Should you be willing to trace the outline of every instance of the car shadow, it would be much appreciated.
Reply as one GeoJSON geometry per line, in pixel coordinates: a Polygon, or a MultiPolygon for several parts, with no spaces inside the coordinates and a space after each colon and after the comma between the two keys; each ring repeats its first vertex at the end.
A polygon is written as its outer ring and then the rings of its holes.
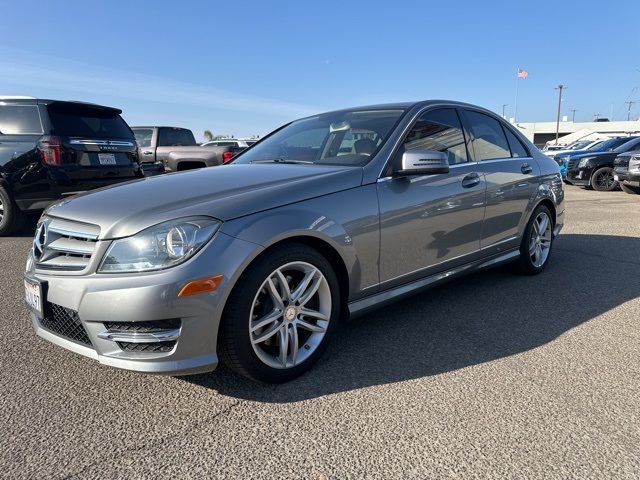
{"type": "Polygon", "coordinates": [[[181,378],[225,395],[263,402],[294,402],[335,393],[440,374],[525,352],[552,341],[568,331],[640,295],[640,282],[636,281],[640,261],[640,239],[631,237],[568,234],[558,237],[546,271],[537,276],[516,276],[506,267],[476,273],[422,293],[362,317],[342,323],[325,354],[311,371],[290,383],[279,385],[265,385],[252,382],[221,367],[213,373],[181,378]]]}
{"type": "Polygon", "coordinates": [[[40,217],[39,213],[30,214],[32,213],[26,215],[24,223],[19,230],[8,236],[10,237],[23,238],[32,238],[35,233],[37,223],[40,217]]]}

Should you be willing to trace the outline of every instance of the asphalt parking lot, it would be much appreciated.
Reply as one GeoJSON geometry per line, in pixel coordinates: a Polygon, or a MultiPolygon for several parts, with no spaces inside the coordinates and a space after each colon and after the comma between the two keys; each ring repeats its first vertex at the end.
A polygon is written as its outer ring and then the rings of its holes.
{"type": "Polygon", "coordinates": [[[567,186],[567,223],[546,271],[538,277],[514,277],[505,268],[475,274],[342,325],[326,355],[310,373],[289,384],[274,386],[257,385],[220,368],[214,374],[183,378],[148,376],[111,369],[52,345],[34,335],[24,307],[21,277],[32,231],[0,240],[0,314],[0,389],[3,398],[0,413],[0,475],[4,478],[156,478],[160,477],[305,478],[446,478],[640,478],[640,223],[640,196],[586,191],[567,186]]]}

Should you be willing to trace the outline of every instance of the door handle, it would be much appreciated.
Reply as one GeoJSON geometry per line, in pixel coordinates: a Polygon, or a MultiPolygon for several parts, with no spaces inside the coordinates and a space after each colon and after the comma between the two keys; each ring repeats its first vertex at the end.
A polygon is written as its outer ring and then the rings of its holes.
{"type": "Polygon", "coordinates": [[[470,188],[475,186],[479,184],[481,179],[480,180],[480,176],[476,173],[475,172],[467,174],[463,179],[462,182],[462,187],[466,188],[470,188]]]}
{"type": "Polygon", "coordinates": [[[528,163],[523,163],[521,166],[521,172],[524,174],[528,174],[532,173],[533,169],[528,163]]]}
{"type": "Polygon", "coordinates": [[[146,150],[148,151],[143,151],[143,155],[152,155],[153,152],[151,151],[146,150]]]}

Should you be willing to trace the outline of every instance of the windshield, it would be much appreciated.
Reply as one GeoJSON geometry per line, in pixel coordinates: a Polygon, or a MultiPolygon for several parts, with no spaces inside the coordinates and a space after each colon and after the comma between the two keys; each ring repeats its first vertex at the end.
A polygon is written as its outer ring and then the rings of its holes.
{"type": "Polygon", "coordinates": [[[368,162],[384,142],[404,112],[404,110],[351,110],[320,115],[296,121],[277,131],[237,157],[233,163],[260,163],[264,162],[326,164],[350,166],[361,166],[368,162]]]}
{"type": "Polygon", "coordinates": [[[569,149],[574,150],[579,150],[585,147],[590,143],[592,142],[588,141],[581,141],[573,144],[569,147],[569,149]]]}
{"type": "Polygon", "coordinates": [[[634,138],[624,143],[618,147],[613,150],[614,152],[619,153],[623,153],[631,150],[635,150],[638,145],[639,143],[640,145],[640,138],[634,137],[634,138]]]}
{"type": "Polygon", "coordinates": [[[603,152],[612,150],[621,145],[629,141],[629,138],[614,138],[602,142],[602,143],[592,149],[594,151],[603,152]]]}

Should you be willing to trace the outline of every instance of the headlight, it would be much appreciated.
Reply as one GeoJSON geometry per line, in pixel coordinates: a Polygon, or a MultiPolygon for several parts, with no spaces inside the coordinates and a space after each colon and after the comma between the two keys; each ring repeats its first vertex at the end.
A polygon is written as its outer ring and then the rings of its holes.
{"type": "Polygon", "coordinates": [[[586,157],[588,158],[583,158],[579,161],[578,166],[578,168],[583,168],[587,166],[588,162],[594,158],[595,157],[586,157]]]}
{"type": "Polygon", "coordinates": [[[640,156],[632,156],[629,162],[629,167],[628,165],[629,170],[640,170],[640,156]]]}
{"type": "Polygon", "coordinates": [[[220,225],[219,221],[209,217],[188,217],[159,224],[146,229],[130,237],[113,241],[102,261],[98,271],[104,273],[138,272],[165,269],[182,263],[191,257],[211,239],[220,225]]]}

